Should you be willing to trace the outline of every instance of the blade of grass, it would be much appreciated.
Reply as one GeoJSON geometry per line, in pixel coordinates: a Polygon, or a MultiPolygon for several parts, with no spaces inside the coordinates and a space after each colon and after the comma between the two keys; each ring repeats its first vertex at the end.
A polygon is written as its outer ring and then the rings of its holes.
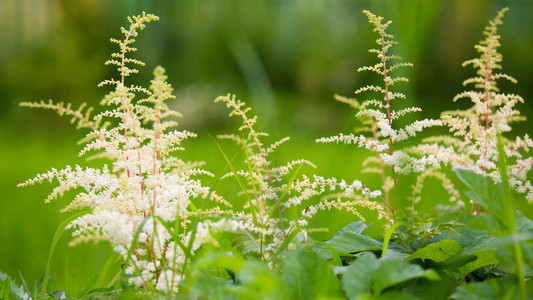
{"type": "Polygon", "coordinates": [[[48,285],[48,281],[50,270],[52,256],[56,246],[59,240],[66,228],[66,226],[76,219],[88,213],[87,211],[83,211],[70,216],[63,221],[56,230],[54,234],[50,250],[45,272],[43,286],[40,297],[41,299],[45,299],[46,292],[46,288],[48,285]]]}
{"type": "Polygon", "coordinates": [[[107,259],[102,268],[100,272],[100,279],[99,277],[100,282],[99,285],[102,284],[102,286],[105,282],[106,277],[109,272],[109,270],[113,263],[117,263],[120,258],[120,254],[116,254],[114,255],[110,255],[107,259]]]}
{"type": "MultiPolygon", "coordinates": [[[[251,198],[242,182],[239,177],[236,170],[231,162],[222,149],[218,142],[210,135],[211,138],[215,143],[222,154],[227,163],[228,166],[233,174],[241,188],[245,194],[247,196],[249,205],[252,212],[252,214],[253,220],[255,225],[259,227],[259,224],[257,218],[257,212],[255,207],[252,202],[251,198]]],[[[250,177],[253,184],[253,177],[251,171],[251,170],[249,170],[250,174],[250,177]]],[[[247,158],[248,164],[249,162],[248,155],[247,154],[247,158]]],[[[255,183],[254,185],[254,191],[255,189],[255,183]]],[[[250,165],[249,164],[249,169],[250,169],[250,165]]]]}
{"type": "Polygon", "coordinates": [[[382,253],[382,257],[385,257],[388,247],[389,242],[391,237],[393,233],[398,227],[402,225],[406,225],[405,223],[400,221],[401,222],[396,222],[389,227],[385,234],[383,244],[382,253]]]}
{"type": "MultiPolygon", "coordinates": [[[[125,259],[124,266],[127,266],[129,262],[132,258],[133,250],[136,248],[140,234],[142,231],[146,222],[154,217],[150,214],[143,219],[137,228],[133,238],[132,243],[128,251],[126,261],[125,259]]],[[[155,291],[152,282],[148,281],[145,281],[143,277],[141,272],[139,272],[139,269],[135,263],[133,261],[133,265],[136,270],[141,278],[142,281],[147,283],[150,288],[154,291],[155,291]]],[[[127,269],[125,268],[121,269],[121,274],[124,273],[124,269],[127,269]]]]}
{"type": "MultiPolygon", "coordinates": [[[[185,254],[185,257],[184,262],[182,268],[182,277],[186,276],[185,275],[186,267],[188,263],[191,256],[192,250],[197,231],[197,227],[199,223],[201,218],[201,214],[198,214],[193,224],[193,226],[185,254]]],[[[211,186],[208,194],[204,199],[204,200],[200,209],[203,209],[206,205],[207,201],[211,195],[214,189],[220,180],[221,176],[222,175],[219,175],[211,186]]],[[[223,170],[224,174],[229,166],[229,165],[223,170]]]]}
{"type": "Polygon", "coordinates": [[[272,218],[275,213],[277,208],[283,199],[288,193],[290,189],[290,188],[295,181],[299,173],[302,166],[303,165],[300,165],[291,178],[289,182],[280,196],[275,204],[272,208],[268,218],[266,222],[264,223],[268,223],[268,221],[272,218]]]}
{"type": "Polygon", "coordinates": [[[291,241],[293,240],[297,233],[296,227],[287,237],[276,251],[268,261],[267,264],[269,263],[286,249],[291,241]]]}
{"type": "Polygon", "coordinates": [[[10,284],[10,280],[11,279],[7,278],[0,287],[0,299],[9,299],[10,294],[11,294],[10,284]]]}
{"type": "Polygon", "coordinates": [[[322,242],[318,242],[317,245],[322,245],[328,248],[330,251],[331,252],[334,265],[338,266],[342,266],[342,261],[341,261],[337,251],[336,250],[332,245],[322,242]]]}

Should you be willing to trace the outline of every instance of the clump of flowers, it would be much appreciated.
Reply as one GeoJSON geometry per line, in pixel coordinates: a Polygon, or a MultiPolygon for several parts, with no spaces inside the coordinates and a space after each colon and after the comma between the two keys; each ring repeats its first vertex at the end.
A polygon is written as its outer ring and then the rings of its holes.
{"type": "MultiPolygon", "coordinates": [[[[471,99],[473,106],[465,110],[445,111],[442,115],[442,120],[454,137],[444,136],[428,138],[426,142],[437,142],[424,146],[424,152],[441,153],[442,161],[449,163],[455,168],[464,169],[490,177],[496,181],[502,180],[497,165],[498,158],[497,135],[508,133],[512,130],[511,123],[516,121],[525,120],[514,107],[516,103],[524,101],[520,96],[501,92],[497,83],[502,79],[515,83],[515,78],[497,71],[502,69],[502,56],[498,51],[500,44],[500,36],[498,32],[498,26],[502,24],[502,19],[508,8],[503,8],[485,29],[483,33],[485,37],[475,48],[480,53],[480,57],[465,61],[462,66],[472,66],[478,75],[463,81],[464,86],[473,85],[475,89],[462,92],[452,100],[471,99]]],[[[502,139],[509,166],[508,171],[509,184],[518,192],[525,194],[529,202],[533,202],[533,188],[526,175],[533,165],[533,158],[523,156],[533,145],[533,140],[526,134],[523,138],[517,137],[513,140],[506,138],[502,139]]]]}
{"type": "MultiPolygon", "coordinates": [[[[242,194],[246,196],[247,200],[245,207],[246,212],[232,222],[240,221],[243,225],[237,227],[241,232],[246,231],[249,239],[247,251],[254,250],[263,259],[268,258],[278,251],[283,243],[288,247],[293,247],[294,243],[289,243],[299,231],[306,232],[317,229],[308,227],[308,220],[319,211],[335,209],[351,211],[362,220],[366,220],[357,210],[357,206],[361,206],[378,211],[379,217],[388,217],[381,205],[362,198],[352,202],[341,201],[342,195],[351,195],[357,190],[371,197],[377,197],[381,192],[372,191],[357,181],[352,184],[347,184],[344,180],[340,181],[334,178],[325,178],[314,174],[312,179],[304,175],[298,178],[302,165],[316,168],[314,164],[304,159],[294,160],[282,165],[274,166],[269,156],[282,144],[288,141],[287,137],[266,146],[262,140],[269,134],[255,130],[257,119],[255,115],[250,116],[251,109],[233,95],[228,95],[216,98],[215,102],[222,102],[231,109],[230,116],[235,116],[240,118],[244,124],[239,128],[243,135],[230,134],[217,136],[221,139],[227,139],[236,142],[244,151],[246,169],[240,170],[234,169],[222,178],[235,177],[241,186],[242,194]],[[333,194],[328,195],[317,204],[312,204],[308,202],[311,198],[334,191],[337,187],[344,191],[341,195],[333,194]],[[286,211],[295,207],[303,210],[302,215],[297,219],[288,218],[286,211]]],[[[228,163],[233,168],[231,163],[228,159],[228,163]]]]}
{"type": "Polygon", "coordinates": [[[248,250],[259,254],[262,259],[269,258],[292,232],[297,232],[298,226],[305,224],[294,222],[289,222],[283,216],[284,209],[292,205],[299,205],[295,201],[283,202],[285,196],[295,189],[294,181],[302,165],[306,165],[315,168],[314,164],[304,159],[296,160],[280,166],[273,166],[269,157],[279,146],[288,141],[288,136],[265,147],[262,139],[269,135],[264,132],[260,132],[255,129],[257,119],[256,115],[249,116],[251,109],[234,95],[220,96],[214,102],[223,102],[231,110],[230,115],[240,118],[244,124],[238,129],[244,133],[240,135],[234,134],[218,135],[219,139],[232,140],[244,150],[246,169],[236,170],[228,159],[227,163],[232,167],[232,172],[226,174],[221,178],[235,177],[242,188],[242,194],[246,196],[245,212],[239,218],[232,220],[242,225],[226,227],[237,232],[248,232],[248,250]],[[292,178],[286,178],[292,174],[294,174],[292,178]]]}
{"type": "Polygon", "coordinates": [[[125,37],[121,40],[112,39],[120,48],[106,64],[117,66],[120,78],[103,81],[100,86],[110,85],[114,88],[102,101],[102,105],[109,107],[106,111],[91,117],[91,109],[84,111],[84,106],[76,110],[62,103],[56,104],[52,102],[26,103],[21,105],[55,110],[61,115],[71,116],[78,123],[78,127],[91,129],[84,140],[85,144],[79,155],[94,153],[94,157],[108,159],[109,163],[97,168],[68,166],[60,170],[53,169],[26,182],[20,186],[56,180],[60,183],[45,201],[55,199],[71,189],[79,191],[74,199],[64,210],[88,209],[89,213],[78,218],[68,225],[73,229],[74,243],[92,240],[108,240],[127,263],[124,267],[125,273],[130,275],[130,282],[148,289],[175,291],[183,275],[182,265],[190,254],[204,243],[211,241],[208,223],[197,223],[192,234],[191,218],[200,213],[189,210],[190,200],[196,197],[209,198],[230,205],[201,184],[194,175],[212,175],[198,167],[199,163],[184,161],[172,155],[175,151],[182,150],[181,141],[197,136],[189,131],[169,130],[177,125],[175,118],[180,114],[168,108],[166,101],[174,98],[172,88],[162,67],[156,67],[149,89],[127,84],[126,79],[139,71],[132,66],[145,64],[127,55],[137,50],[132,46],[140,30],[144,29],[147,23],[158,20],[157,16],[145,13],[128,19],[130,26],[121,30],[125,37]]]}
{"type": "MultiPolygon", "coordinates": [[[[376,43],[378,47],[368,51],[377,55],[378,61],[375,65],[361,67],[357,71],[370,71],[378,74],[383,79],[383,85],[370,85],[358,89],[354,94],[361,94],[365,92],[373,92],[381,96],[376,99],[370,99],[360,103],[354,99],[337,96],[337,100],[344,102],[359,110],[356,117],[362,120],[364,126],[362,130],[366,135],[344,134],[318,139],[318,143],[338,143],[353,144],[374,151],[376,155],[368,158],[363,162],[366,172],[376,173],[380,175],[382,180],[382,191],[367,193],[362,189],[364,198],[370,197],[379,199],[392,213],[392,220],[396,220],[395,204],[396,196],[396,187],[401,176],[414,172],[423,172],[427,166],[440,167],[439,161],[436,156],[431,154],[420,157],[415,157],[400,149],[398,144],[403,141],[415,136],[424,129],[433,126],[439,126],[444,123],[440,120],[425,119],[411,123],[402,128],[394,127],[396,121],[407,114],[422,111],[417,107],[410,107],[394,111],[392,103],[405,97],[404,93],[391,91],[394,85],[400,82],[408,82],[407,78],[399,76],[393,76],[392,73],[399,68],[412,66],[411,63],[401,61],[401,57],[389,53],[390,48],[397,43],[394,38],[387,30],[392,21],[383,22],[383,18],[375,15],[368,11],[364,11],[378,36],[376,43]]],[[[360,182],[355,182],[353,186],[361,186],[360,182]]],[[[355,196],[359,202],[359,196],[355,196]]]]}

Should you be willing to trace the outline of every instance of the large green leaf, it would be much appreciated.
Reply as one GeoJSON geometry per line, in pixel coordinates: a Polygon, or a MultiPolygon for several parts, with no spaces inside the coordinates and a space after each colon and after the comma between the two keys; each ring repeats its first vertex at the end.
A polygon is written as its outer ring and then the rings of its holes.
{"type": "Polygon", "coordinates": [[[516,222],[517,230],[520,232],[524,232],[533,233],[533,221],[527,217],[522,213],[518,210],[516,210],[516,222]]]}
{"type": "Polygon", "coordinates": [[[465,170],[457,169],[455,171],[458,177],[470,190],[464,193],[477,203],[482,205],[487,211],[496,216],[502,220],[504,219],[502,213],[503,208],[502,207],[501,202],[504,197],[504,192],[502,184],[495,184],[491,178],[465,170]]]}
{"type": "Polygon", "coordinates": [[[366,252],[354,261],[346,270],[342,280],[344,289],[349,299],[364,299],[370,297],[372,292],[371,290],[372,284],[372,277],[378,265],[376,257],[371,252],[366,252]]]}
{"type": "Polygon", "coordinates": [[[467,263],[459,267],[460,277],[463,278],[468,274],[480,268],[485,267],[490,265],[494,265],[498,263],[498,259],[496,257],[496,251],[492,250],[487,250],[483,251],[479,251],[476,255],[476,260],[467,263]]]}
{"type": "Polygon", "coordinates": [[[381,263],[373,275],[374,291],[376,294],[380,294],[384,289],[407,281],[416,278],[425,278],[431,280],[439,280],[440,278],[438,274],[433,270],[425,270],[420,266],[395,259],[382,259],[381,263]]]}
{"type": "Polygon", "coordinates": [[[362,233],[368,226],[363,222],[361,221],[356,221],[358,222],[353,222],[347,225],[343,228],[336,232],[334,236],[336,237],[341,235],[346,232],[358,233],[362,233]]]}
{"type": "Polygon", "coordinates": [[[325,298],[332,299],[337,298],[342,299],[341,285],[339,280],[334,274],[332,266],[325,260],[313,252],[301,251],[289,252],[283,262],[282,267],[282,279],[289,287],[295,299],[308,299],[325,298]]]}
{"type": "Polygon", "coordinates": [[[334,247],[338,252],[355,252],[369,250],[382,250],[382,242],[379,241],[362,234],[351,232],[345,232],[340,235],[335,237],[329,241],[327,243],[334,247]]]}
{"type": "Polygon", "coordinates": [[[451,240],[441,240],[441,241],[431,244],[419,249],[405,260],[409,261],[416,259],[421,259],[424,263],[427,258],[436,262],[441,262],[445,261],[449,259],[453,256],[457,254],[462,250],[462,246],[458,242],[451,240]]]}

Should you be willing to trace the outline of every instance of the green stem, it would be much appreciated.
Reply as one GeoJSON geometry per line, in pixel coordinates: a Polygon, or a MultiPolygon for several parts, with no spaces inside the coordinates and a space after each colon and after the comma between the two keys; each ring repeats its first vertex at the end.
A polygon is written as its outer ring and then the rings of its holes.
{"type": "MultiPolygon", "coordinates": [[[[503,187],[502,208],[505,220],[507,225],[508,233],[513,236],[517,234],[516,217],[516,204],[512,195],[508,179],[506,155],[503,147],[503,143],[501,139],[501,135],[498,131],[497,136],[498,160],[499,170],[503,187]]],[[[520,290],[520,298],[523,300],[527,300],[527,291],[525,281],[523,250],[520,240],[513,243],[513,250],[516,262],[516,274],[520,290]]]]}

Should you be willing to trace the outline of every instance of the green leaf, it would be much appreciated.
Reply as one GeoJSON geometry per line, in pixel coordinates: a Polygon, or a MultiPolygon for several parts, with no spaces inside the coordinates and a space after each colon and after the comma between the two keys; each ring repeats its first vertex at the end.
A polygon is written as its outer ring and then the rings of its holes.
{"type": "Polygon", "coordinates": [[[78,297],[76,298],[84,298],[92,288],[98,280],[99,279],[99,275],[97,274],[93,274],[87,281],[85,288],[78,293],[78,297]]]}
{"type": "Polygon", "coordinates": [[[273,207],[271,208],[271,212],[268,216],[266,223],[274,216],[278,207],[284,198],[288,193],[291,187],[295,181],[301,169],[302,165],[300,165],[291,177],[285,188],[273,207]]]}
{"type": "Polygon", "coordinates": [[[462,246],[458,242],[451,240],[441,240],[441,241],[428,245],[418,250],[405,260],[410,261],[416,259],[421,259],[424,263],[427,258],[436,262],[441,262],[445,261],[449,259],[454,255],[458,254],[462,250],[462,246]]]}
{"type": "Polygon", "coordinates": [[[468,223],[468,227],[475,230],[479,231],[483,231],[488,233],[495,234],[505,231],[506,229],[504,225],[499,218],[491,215],[477,215],[472,218],[468,223]]]}
{"type": "Polygon", "coordinates": [[[498,263],[498,260],[496,256],[496,251],[492,250],[487,250],[485,251],[481,251],[476,253],[477,260],[472,261],[467,263],[459,267],[460,275],[462,279],[468,274],[476,270],[490,265],[494,265],[498,263]]]}
{"type": "Polygon", "coordinates": [[[0,287],[0,299],[9,299],[10,293],[10,279],[8,278],[6,278],[0,287]]]}
{"type": "Polygon", "coordinates": [[[481,234],[483,235],[480,235],[476,238],[472,240],[469,244],[464,247],[462,252],[460,253],[463,255],[476,255],[479,251],[494,250],[495,243],[496,245],[497,243],[497,238],[486,234],[481,234]]]}
{"type": "MultiPolygon", "coordinates": [[[[500,278],[495,278],[480,282],[476,282],[468,284],[465,284],[458,286],[455,293],[451,295],[451,299],[468,300],[497,300],[504,299],[509,300],[520,299],[520,289],[513,277],[502,277],[500,278]]],[[[530,291],[528,297],[533,296],[530,291]]]]}
{"type": "MultiPolygon", "coordinates": [[[[89,212],[80,212],[66,218],[58,227],[55,232],[53,238],[49,253],[49,255],[42,285],[44,287],[41,291],[41,295],[39,296],[44,300],[48,284],[50,270],[52,257],[56,246],[59,240],[66,228],[66,226],[76,219],[88,213],[89,212]]],[[[21,276],[24,285],[27,290],[25,282],[21,276]]]]}
{"type": "MultiPolygon", "coordinates": [[[[350,232],[345,232],[341,234],[334,237],[330,240],[325,242],[335,248],[338,253],[343,252],[355,252],[373,250],[382,250],[382,243],[379,241],[358,233],[350,232]]],[[[323,255],[324,253],[327,255],[329,251],[323,246],[318,245],[314,248],[317,253],[323,255]]]]}
{"type": "Polygon", "coordinates": [[[211,268],[221,268],[230,270],[233,272],[239,272],[243,265],[243,259],[238,257],[228,256],[228,254],[211,252],[194,261],[192,267],[193,269],[202,271],[211,268]]]}
{"type": "Polygon", "coordinates": [[[364,299],[371,296],[372,277],[377,267],[377,258],[370,252],[366,252],[358,258],[350,265],[348,267],[345,272],[342,280],[344,289],[349,299],[364,299]]]}
{"type": "Polygon", "coordinates": [[[501,199],[503,199],[504,192],[501,184],[495,184],[491,178],[465,170],[457,169],[455,171],[458,177],[470,190],[464,193],[477,203],[481,204],[486,210],[503,221],[501,199]]]}
{"type": "Polygon", "coordinates": [[[270,262],[284,251],[288,246],[293,239],[294,239],[298,232],[296,227],[285,239],[283,242],[272,256],[268,261],[269,262],[270,262]]]}
{"type": "Polygon", "coordinates": [[[533,221],[527,217],[521,212],[518,210],[516,210],[516,223],[517,231],[522,232],[526,232],[533,233],[533,221]]]}
{"type": "Polygon", "coordinates": [[[48,292],[52,294],[56,293],[57,292],[57,288],[53,279],[51,277],[48,283],[48,292]]]}
{"type": "Polygon", "coordinates": [[[373,276],[374,288],[374,292],[379,295],[384,289],[415,278],[425,278],[429,280],[439,280],[440,278],[438,274],[433,270],[425,270],[421,267],[417,265],[394,259],[383,259],[373,276]]]}
{"type": "Polygon", "coordinates": [[[322,242],[317,242],[316,244],[318,245],[322,245],[326,247],[330,250],[332,256],[333,262],[335,266],[342,266],[342,262],[337,252],[334,247],[326,243],[322,242]]]}
{"type": "Polygon", "coordinates": [[[359,234],[363,232],[368,226],[363,222],[361,221],[356,221],[358,222],[354,222],[347,225],[343,228],[338,231],[334,236],[335,237],[339,236],[346,232],[358,233],[359,234]]]}
{"type": "Polygon", "coordinates": [[[294,251],[289,253],[282,264],[281,275],[283,280],[289,287],[295,299],[308,299],[341,297],[341,285],[339,279],[334,274],[332,266],[325,260],[313,252],[294,251]]]}
{"type": "Polygon", "coordinates": [[[421,299],[415,296],[405,292],[396,290],[389,290],[391,291],[387,291],[383,294],[378,297],[377,300],[399,300],[397,299],[406,300],[416,300],[421,299]]]}
{"type": "Polygon", "coordinates": [[[396,222],[391,226],[389,227],[385,234],[383,245],[382,256],[384,257],[386,256],[387,250],[389,243],[391,237],[394,231],[397,228],[401,225],[407,225],[403,222],[396,222]]]}

